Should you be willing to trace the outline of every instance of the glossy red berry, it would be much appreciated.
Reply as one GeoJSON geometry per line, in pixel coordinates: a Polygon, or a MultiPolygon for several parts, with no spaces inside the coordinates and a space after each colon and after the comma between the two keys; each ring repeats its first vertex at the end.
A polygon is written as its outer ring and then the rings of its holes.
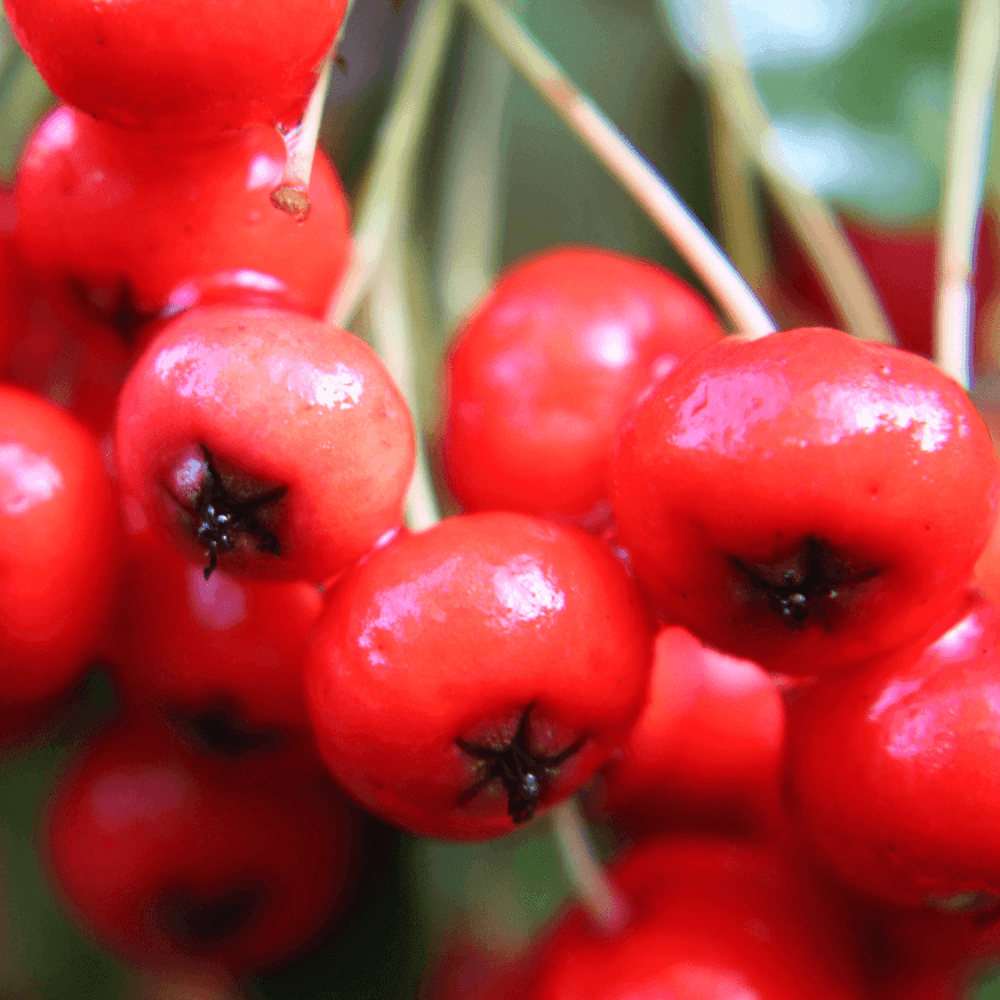
{"type": "Polygon", "coordinates": [[[1000,662],[1000,611],[993,605],[977,598],[968,613],[931,644],[914,644],[842,677],[830,678],[789,704],[788,785],[796,821],[825,864],[858,890],[896,903],[956,905],[990,910],[1000,896],[1000,776],[994,762],[1000,735],[1000,702],[997,679],[1000,662]]]}
{"type": "Polygon", "coordinates": [[[449,519],[420,534],[400,536],[343,576],[317,628],[305,672],[320,752],[340,784],[368,810],[403,829],[423,835],[458,840],[483,839],[503,834],[579,788],[620,744],[641,706],[649,674],[650,638],[634,587],[604,546],[580,532],[521,515],[484,513],[449,519]]]}
{"type": "Polygon", "coordinates": [[[664,628],[657,637],[648,700],[623,749],[604,770],[607,809],[615,822],[635,831],[661,830],[686,824],[752,829],[766,822],[777,807],[784,740],[784,711],[780,695],[770,677],[758,665],[708,649],[683,628],[664,628]]]}
{"type": "Polygon", "coordinates": [[[228,734],[237,746],[275,746],[296,743],[311,744],[311,727],[306,708],[302,665],[313,626],[322,609],[320,589],[308,583],[237,580],[219,569],[207,581],[200,565],[189,563],[171,547],[148,535],[128,539],[128,560],[117,618],[116,637],[112,659],[121,691],[129,705],[161,713],[181,724],[214,726],[224,740],[228,734]]]}
{"type": "Polygon", "coordinates": [[[161,312],[177,284],[241,270],[261,273],[287,286],[289,300],[320,316],[348,264],[350,249],[347,200],[335,173],[322,151],[316,153],[310,191],[312,213],[304,225],[271,205],[269,194],[281,178],[286,155],[280,136],[258,127],[204,146],[160,148],[66,106],[60,107],[44,120],[30,141],[18,169],[15,192],[19,220],[15,245],[31,273],[65,285],[93,315],[119,328],[126,337],[161,312]]]}
{"type": "Polygon", "coordinates": [[[332,44],[345,12],[347,0],[243,0],[207,6],[199,0],[136,0],[95,4],[86,0],[59,0],[42,5],[26,0],[5,0],[4,7],[16,36],[52,90],[63,100],[88,114],[123,127],[174,132],[173,142],[215,135],[256,123],[286,130],[298,124],[317,77],[319,64],[332,44]]]}
{"type": "Polygon", "coordinates": [[[861,1000],[865,995],[857,945],[840,915],[804,875],[775,852],[738,843],[709,839],[653,839],[642,843],[611,869],[610,875],[631,907],[631,918],[622,931],[610,934],[595,926],[579,907],[569,911],[540,943],[533,982],[516,995],[534,1000],[647,1000],[654,997],[681,1000],[799,1000],[806,996],[826,1000],[861,1000]]]}
{"type": "Polygon", "coordinates": [[[217,963],[238,974],[275,967],[311,943],[340,907],[353,867],[353,815],[328,781],[289,782],[281,768],[260,760],[236,762],[196,752],[153,720],[138,718],[102,733],[61,779],[48,805],[43,840],[50,871],[65,907],[102,943],[131,962],[147,967],[170,966],[186,958],[217,963]]]}
{"type": "Polygon", "coordinates": [[[380,537],[401,525],[404,496],[414,464],[414,438],[408,407],[375,353],[356,337],[317,320],[282,311],[217,306],[191,309],[166,326],[139,360],[121,392],[116,438],[117,463],[127,514],[136,533],[148,526],[178,543],[211,574],[217,564],[233,573],[320,582],[340,571],[370,549],[380,537]]]}
{"type": "Polygon", "coordinates": [[[792,330],[754,341],[731,337],[699,352],[662,381],[627,420],[618,440],[613,471],[613,508],[637,575],[665,615],[719,649],[756,661],[770,670],[799,675],[829,671],[883,652],[929,629],[956,607],[996,517],[999,477],[988,431],[964,392],[931,363],[908,352],[858,341],[831,329],[792,330]]]}
{"type": "Polygon", "coordinates": [[[59,695],[82,674],[109,618],[117,585],[120,540],[118,518],[107,472],[93,435],[73,418],[47,402],[20,389],[0,386],[0,635],[0,711],[59,695]]]}
{"type": "Polygon", "coordinates": [[[596,249],[568,248],[542,252],[506,271],[464,324],[448,354],[445,371],[446,401],[441,446],[446,482],[466,510],[513,510],[595,528],[608,520],[607,464],[614,435],[623,414],[652,381],[666,374],[691,352],[720,338],[722,331],[708,304],[683,282],[654,264],[596,249]]]}

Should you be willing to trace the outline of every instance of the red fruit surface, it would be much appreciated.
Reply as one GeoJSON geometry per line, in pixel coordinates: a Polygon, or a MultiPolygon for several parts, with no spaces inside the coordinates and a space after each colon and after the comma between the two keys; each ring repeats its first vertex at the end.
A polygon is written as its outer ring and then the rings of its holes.
{"type": "Polygon", "coordinates": [[[643,702],[650,667],[651,639],[635,588],[605,547],[582,532],[518,514],[485,513],[449,519],[420,534],[402,535],[347,573],[332,592],[305,664],[309,698],[320,751],[340,784],[370,812],[412,833],[453,840],[487,839],[512,831],[516,809],[526,805],[498,775],[500,763],[536,777],[539,793],[521,820],[571,794],[589,778],[625,737],[643,702]],[[565,756],[549,769],[543,762],[565,756]]]}
{"type": "Polygon", "coordinates": [[[564,248],[544,252],[510,268],[466,321],[449,350],[445,370],[446,401],[441,447],[446,482],[467,511],[506,509],[550,518],[598,529],[609,519],[606,465],[620,418],[654,379],[660,378],[696,349],[719,339],[723,331],[704,298],[671,274],[652,263],[590,248],[564,248]]]}
{"type": "Polygon", "coordinates": [[[234,508],[285,491],[259,508],[253,519],[275,540],[270,550],[261,550],[263,534],[239,533],[233,551],[220,550],[220,565],[230,573],[319,582],[338,572],[368,551],[380,537],[401,525],[404,496],[413,467],[415,445],[408,407],[375,353],[359,339],[322,322],[290,312],[217,306],[191,309],[166,326],[137,362],[122,391],[116,431],[116,456],[126,511],[135,534],[149,527],[180,544],[190,560],[208,560],[207,549],[197,541],[198,504],[211,493],[204,448],[209,452],[234,508]]]}
{"type": "MultiPolygon", "coordinates": [[[[933,225],[914,224],[903,226],[880,225],[859,218],[845,217],[841,220],[846,236],[867,271],[885,309],[901,346],[929,358],[933,353],[934,302],[937,268],[937,232],[933,225]]],[[[772,215],[771,245],[780,300],[775,307],[797,325],[837,326],[842,320],[829,302],[821,283],[798,244],[776,216],[772,215]]],[[[1000,294],[1000,226],[993,208],[984,211],[976,248],[976,268],[973,282],[975,298],[975,356],[978,363],[995,364],[1000,346],[997,342],[997,298],[1000,294]]]]}
{"type": "Polygon", "coordinates": [[[239,0],[207,6],[198,0],[112,0],[96,4],[87,0],[62,0],[41,4],[27,0],[5,0],[4,7],[16,36],[52,90],[66,102],[95,117],[124,127],[172,133],[171,142],[184,142],[258,124],[288,129],[298,124],[322,59],[332,44],[345,12],[347,0],[239,0]]]}
{"type": "Polygon", "coordinates": [[[821,328],[788,331],[753,341],[732,337],[697,353],[657,385],[623,425],[614,458],[612,499],[621,544],[628,550],[637,576],[668,620],[682,624],[711,645],[781,673],[806,676],[843,667],[892,648],[927,630],[957,607],[997,515],[998,469],[988,431],[963,390],[928,361],[901,350],[860,342],[836,331],[821,328]]]}
{"type": "Polygon", "coordinates": [[[615,821],[631,830],[648,831],[691,823],[704,825],[725,824],[744,829],[759,826],[777,806],[784,734],[784,711],[780,695],[770,677],[758,665],[711,650],[681,627],[664,628],[656,639],[653,671],[646,705],[621,753],[604,770],[607,807],[615,821]]]}
{"type": "Polygon", "coordinates": [[[134,359],[135,351],[113,326],[96,318],[75,296],[62,285],[31,282],[21,287],[25,307],[21,326],[3,371],[3,378],[33,391],[71,413],[102,439],[112,434],[119,393],[134,359]]]}
{"type": "Polygon", "coordinates": [[[700,840],[660,839],[645,841],[611,869],[611,877],[631,907],[631,919],[622,932],[610,934],[598,929],[578,907],[567,913],[541,943],[535,980],[518,994],[528,1000],[649,1000],[751,1000],[858,1000],[865,996],[855,942],[839,914],[794,867],[776,853],[736,843],[705,838],[700,840]]]}
{"type": "Polygon", "coordinates": [[[112,610],[119,566],[120,530],[108,476],[93,435],[75,419],[25,390],[0,385],[0,648],[0,712],[60,695],[81,676],[112,610]]]}
{"type": "Polygon", "coordinates": [[[866,894],[901,904],[942,903],[966,894],[1000,895],[1000,772],[996,766],[996,747],[1000,740],[1000,614],[994,604],[972,597],[973,604],[964,617],[930,644],[915,644],[865,666],[852,674],[829,679],[788,705],[788,785],[796,821],[823,862],[841,878],[866,894]]]}
{"type": "Polygon", "coordinates": [[[316,152],[310,190],[312,213],[304,225],[271,205],[270,193],[282,176],[286,154],[280,136],[260,127],[203,146],[159,148],[66,106],[53,111],[36,130],[21,160],[14,188],[19,219],[15,246],[33,274],[66,283],[93,312],[130,334],[140,322],[157,316],[175,287],[183,282],[241,269],[269,275],[288,286],[305,310],[320,316],[343,273],[350,257],[349,210],[341,184],[323,152],[316,152]]]}
{"type": "Polygon", "coordinates": [[[234,726],[271,735],[274,740],[311,740],[311,727],[306,708],[302,666],[312,628],[323,607],[319,588],[303,582],[240,581],[219,570],[206,581],[201,566],[187,561],[172,548],[148,535],[129,539],[127,568],[119,607],[115,661],[117,679],[128,703],[191,719],[213,714],[234,726]]]}
{"type": "Polygon", "coordinates": [[[0,191],[0,371],[5,363],[16,339],[23,328],[25,304],[23,290],[24,278],[22,266],[14,250],[15,213],[12,194],[5,186],[0,191]]]}
{"type": "Polygon", "coordinates": [[[353,869],[354,823],[349,807],[327,781],[289,782],[282,768],[267,762],[232,761],[198,753],[149,718],[136,718],[102,733],[62,777],[48,804],[42,839],[49,870],[65,907],[100,941],[127,960],[145,967],[169,966],[186,957],[215,962],[238,974],[271,968],[289,959],[314,940],[340,906],[353,869]]]}

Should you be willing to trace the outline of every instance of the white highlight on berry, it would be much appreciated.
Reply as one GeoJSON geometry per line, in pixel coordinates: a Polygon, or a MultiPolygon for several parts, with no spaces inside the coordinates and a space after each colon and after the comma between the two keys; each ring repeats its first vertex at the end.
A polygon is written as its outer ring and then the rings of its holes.
{"type": "Polygon", "coordinates": [[[724,455],[731,454],[735,446],[745,443],[748,430],[756,423],[774,421],[792,400],[793,394],[785,379],[779,375],[742,369],[727,375],[713,377],[710,387],[703,383],[678,406],[678,430],[669,436],[670,442],[678,447],[691,450],[710,449],[724,455]]]}
{"type": "Polygon", "coordinates": [[[546,574],[544,568],[525,554],[497,569],[492,576],[492,586],[499,601],[509,611],[508,625],[540,619],[549,613],[561,611],[565,606],[565,594],[546,574]]]}
{"type": "Polygon", "coordinates": [[[281,177],[282,171],[281,163],[265,152],[259,152],[252,158],[248,167],[245,185],[247,190],[256,190],[273,187],[281,177]]]}
{"type": "Polygon", "coordinates": [[[596,359],[607,368],[618,369],[625,368],[635,360],[637,353],[631,341],[628,330],[623,322],[609,321],[603,324],[597,324],[589,331],[589,335],[582,346],[583,350],[590,356],[596,359]]]}
{"type": "Polygon", "coordinates": [[[163,383],[170,383],[174,392],[185,398],[213,395],[217,376],[229,360],[230,352],[227,348],[212,347],[196,341],[185,341],[160,350],[153,362],[154,373],[163,383]]]}
{"type": "Polygon", "coordinates": [[[846,437],[861,433],[869,434],[883,429],[908,430],[922,452],[939,451],[952,438],[955,428],[952,417],[936,392],[917,386],[897,385],[870,378],[850,386],[821,383],[812,389],[817,426],[817,440],[826,445],[835,445],[846,437]]]}
{"type": "Polygon", "coordinates": [[[377,612],[368,616],[357,642],[359,647],[365,650],[370,664],[376,666],[387,666],[389,661],[381,651],[379,633],[388,633],[398,642],[405,639],[403,628],[409,619],[430,619],[442,623],[446,622],[446,613],[442,610],[436,597],[428,597],[440,593],[461,567],[461,557],[453,556],[432,569],[423,573],[416,579],[379,592],[375,597],[377,612]]]}
{"type": "Polygon", "coordinates": [[[0,445],[0,511],[11,517],[22,515],[38,505],[52,499],[64,486],[63,478],[59,470],[48,457],[35,453],[15,441],[0,445]]]}

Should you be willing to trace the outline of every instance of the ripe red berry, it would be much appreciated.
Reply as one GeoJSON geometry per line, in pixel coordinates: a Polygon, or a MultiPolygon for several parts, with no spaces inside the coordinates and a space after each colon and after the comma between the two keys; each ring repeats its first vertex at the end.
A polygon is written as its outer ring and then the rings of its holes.
{"type": "Polygon", "coordinates": [[[842,917],[801,872],[774,851],[708,838],[700,840],[656,839],[643,842],[609,872],[631,907],[631,919],[624,929],[611,935],[596,926],[579,907],[568,912],[539,944],[534,979],[515,995],[534,1000],[639,1000],[652,997],[674,1000],[800,1000],[806,996],[820,1000],[859,1000],[866,995],[856,944],[842,917]]]}
{"type": "Polygon", "coordinates": [[[353,820],[349,808],[327,780],[294,783],[269,760],[238,761],[197,753],[157,723],[138,717],[101,734],[61,779],[48,804],[43,840],[51,875],[68,910],[101,942],[126,959],[145,967],[173,966],[186,957],[219,964],[237,974],[275,967],[311,943],[339,908],[353,868],[353,820]]]}
{"type": "Polygon", "coordinates": [[[347,265],[350,249],[347,201],[335,173],[323,153],[317,150],[310,191],[312,214],[304,226],[270,204],[270,193],[282,176],[286,153],[278,135],[258,127],[204,146],[161,148],[63,106],[48,116],[33,135],[18,169],[15,192],[19,220],[15,245],[32,274],[65,284],[94,315],[119,328],[127,336],[163,309],[177,284],[239,269],[258,272],[283,282],[304,310],[320,316],[347,265]]]}
{"type": "Polygon", "coordinates": [[[770,677],[758,665],[708,649],[683,628],[669,627],[658,633],[648,700],[621,753],[604,770],[607,808],[614,821],[630,830],[649,831],[687,824],[752,828],[766,822],[777,807],[784,738],[784,711],[780,695],[770,677]]]}
{"type": "Polygon", "coordinates": [[[59,695],[80,676],[95,650],[112,608],[119,565],[119,524],[108,476],[93,435],[73,418],[47,402],[20,389],[3,385],[0,390],[0,601],[0,711],[59,695]]]}
{"type": "MultiPolygon", "coordinates": [[[[830,678],[789,704],[788,784],[797,822],[823,861],[843,879],[865,893],[900,903],[945,902],[971,893],[1000,897],[1000,775],[995,765],[1000,726],[997,674],[1000,666],[1000,613],[995,606],[977,598],[968,613],[932,643],[914,644],[841,677],[830,678]]],[[[995,899],[978,901],[988,907],[995,899]]]]}
{"type": "Polygon", "coordinates": [[[957,606],[996,516],[1000,478],[988,431],[964,392],[928,361],[901,350],[860,342],[834,330],[805,328],[752,341],[731,337],[696,354],[660,383],[627,420],[618,441],[613,470],[613,505],[622,543],[631,555],[636,574],[668,619],[684,625],[709,644],[777,671],[797,675],[823,672],[870,657],[926,631],[957,606]]]}
{"type": "Polygon", "coordinates": [[[218,562],[230,572],[318,582],[332,576],[367,552],[383,534],[400,527],[405,492],[414,464],[414,436],[407,405],[375,353],[357,338],[320,321],[287,312],[217,306],[192,309],[168,324],[140,358],[122,390],[116,432],[117,462],[127,514],[137,533],[147,525],[180,543],[191,559],[202,559],[208,576],[218,562]]]}
{"type": "Polygon", "coordinates": [[[219,570],[206,581],[200,565],[189,563],[172,548],[147,534],[129,539],[128,560],[117,618],[116,639],[112,660],[120,687],[129,705],[162,713],[180,722],[216,722],[238,738],[241,731],[251,744],[311,743],[311,727],[306,708],[302,665],[313,626],[323,606],[319,588],[303,582],[240,581],[219,570]]]}
{"type": "Polygon", "coordinates": [[[5,0],[4,7],[16,36],[52,90],[63,100],[88,114],[124,127],[171,132],[173,142],[215,135],[256,123],[288,130],[299,123],[321,61],[332,44],[346,10],[346,0],[240,0],[207,6],[199,0],[133,0],[127,3],[92,3],[87,0],[60,0],[43,5],[26,0],[5,0]]]}
{"type": "Polygon", "coordinates": [[[650,637],[634,586],[601,543],[580,532],[516,514],[487,513],[450,519],[421,534],[401,536],[347,573],[334,590],[317,627],[305,670],[319,747],[337,781],[369,811],[413,833],[466,841],[501,835],[580,787],[620,744],[641,706],[649,673],[650,637]]]}
{"type": "Polygon", "coordinates": [[[441,446],[446,481],[461,505],[469,511],[496,509],[514,510],[597,528],[608,519],[607,464],[614,435],[623,414],[653,380],[663,376],[694,350],[719,339],[723,332],[707,303],[679,279],[653,264],[594,249],[571,248],[548,251],[522,262],[505,273],[465,323],[450,350],[445,369],[446,404],[441,446]]]}

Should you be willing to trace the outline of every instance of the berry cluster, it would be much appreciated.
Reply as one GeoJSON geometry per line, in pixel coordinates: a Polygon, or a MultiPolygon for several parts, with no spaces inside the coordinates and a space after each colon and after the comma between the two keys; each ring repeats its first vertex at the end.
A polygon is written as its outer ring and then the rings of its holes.
{"type": "Polygon", "coordinates": [[[971,961],[1000,952],[1000,862],[995,848],[1000,612],[975,586],[1000,503],[1000,469],[987,428],[963,390],[923,357],[817,326],[753,338],[727,333],[700,295],[659,266],[594,248],[558,248],[514,264],[466,318],[445,359],[438,464],[459,513],[419,532],[404,527],[404,505],[417,454],[409,404],[374,349],[322,318],[350,262],[347,202],[331,164],[317,152],[306,223],[271,205],[285,167],[281,133],[297,126],[345,3],[227,4],[206,26],[197,3],[59,4],[56,13],[5,0],[17,36],[63,101],[30,138],[4,209],[0,343],[0,520],[4,585],[0,601],[0,721],[9,740],[54,709],[95,660],[112,668],[122,712],[71,764],[47,804],[42,833],[48,868],[66,907],[109,950],[152,970],[194,961],[246,976],[276,967],[303,949],[343,909],[358,866],[358,808],[410,834],[461,842],[507,835],[584,789],[593,819],[607,819],[626,848],[601,885],[609,906],[573,909],[517,956],[493,956],[475,989],[432,975],[428,995],[500,997],[859,998],[903,994],[919,955],[942,996],[971,961]]]}

